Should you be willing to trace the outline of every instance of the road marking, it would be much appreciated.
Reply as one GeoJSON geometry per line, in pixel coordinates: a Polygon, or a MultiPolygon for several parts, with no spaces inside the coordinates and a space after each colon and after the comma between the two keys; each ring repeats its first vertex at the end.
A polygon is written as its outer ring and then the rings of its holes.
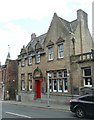
{"type": "Polygon", "coordinates": [[[27,118],[32,118],[32,117],[24,115],[11,112],[6,112],[6,114],[16,115],[17,116],[27,118]]]}

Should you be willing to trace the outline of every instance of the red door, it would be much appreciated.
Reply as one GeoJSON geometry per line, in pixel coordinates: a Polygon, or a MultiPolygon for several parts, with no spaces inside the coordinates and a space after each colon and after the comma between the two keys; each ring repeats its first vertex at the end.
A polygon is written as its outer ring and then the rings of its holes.
{"type": "Polygon", "coordinates": [[[36,87],[36,99],[39,98],[41,98],[41,81],[39,80],[35,83],[37,84],[36,87]]]}

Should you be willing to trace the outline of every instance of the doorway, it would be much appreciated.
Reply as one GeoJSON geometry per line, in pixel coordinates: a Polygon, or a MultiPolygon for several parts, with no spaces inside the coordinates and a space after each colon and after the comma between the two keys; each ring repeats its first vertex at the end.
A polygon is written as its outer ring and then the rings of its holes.
{"type": "Polygon", "coordinates": [[[36,96],[36,100],[37,99],[41,98],[41,80],[36,80],[36,94],[35,92],[36,96]]]}

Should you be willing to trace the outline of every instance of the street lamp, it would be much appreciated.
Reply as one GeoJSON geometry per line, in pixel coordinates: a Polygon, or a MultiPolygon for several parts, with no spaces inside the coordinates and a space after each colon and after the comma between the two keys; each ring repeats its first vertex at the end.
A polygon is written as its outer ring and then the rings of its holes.
{"type": "Polygon", "coordinates": [[[49,102],[49,77],[51,76],[49,72],[47,75],[47,98],[48,96],[47,101],[47,106],[50,107],[49,102]]]}

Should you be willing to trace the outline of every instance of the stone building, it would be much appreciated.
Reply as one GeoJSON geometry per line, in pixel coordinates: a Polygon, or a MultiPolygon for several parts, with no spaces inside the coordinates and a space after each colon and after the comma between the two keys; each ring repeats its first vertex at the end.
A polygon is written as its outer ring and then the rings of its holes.
{"type": "Polygon", "coordinates": [[[9,54],[9,52],[6,60],[5,65],[1,65],[0,72],[1,73],[0,76],[2,84],[2,99],[5,100],[9,100],[7,99],[14,100],[16,99],[17,90],[18,82],[18,64],[17,60],[11,60],[9,54]]]}
{"type": "Polygon", "coordinates": [[[61,18],[55,12],[53,17],[47,33],[44,34],[37,37],[35,33],[34,32],[31,36],[31,40],[27,45],[22,48],[20,53],[18,56],[18,87],[19,93],[21,96],[22,100],[28,100],[41,98],[42,99],[49,89],[50,95],[58,96],[62,96],[66,94],[70,95],[73,94],[79,94],[80,88],[85,87],[93,87],[94,85],[94,71],[92,66],[94,61],[92,54],[91,49],[94,49],[94,44],[88,28],[88,15],[83,10],[79,9],[78,11],[77,9],[77,19],[74,20],[70,22],[61,18]],[[82,72],[87,73],[89,77],[90,78],[85,81],[90,81],[90,83],[83,82],[83,80],[85,76],[82,76],[82,72]],[[84,57],[89,59],[89,61],[79,62],[79,61],[84,59],[84,57]],[[84,72],[83,71],[83,68],[84,68],[88,69],[84,72]]]}

